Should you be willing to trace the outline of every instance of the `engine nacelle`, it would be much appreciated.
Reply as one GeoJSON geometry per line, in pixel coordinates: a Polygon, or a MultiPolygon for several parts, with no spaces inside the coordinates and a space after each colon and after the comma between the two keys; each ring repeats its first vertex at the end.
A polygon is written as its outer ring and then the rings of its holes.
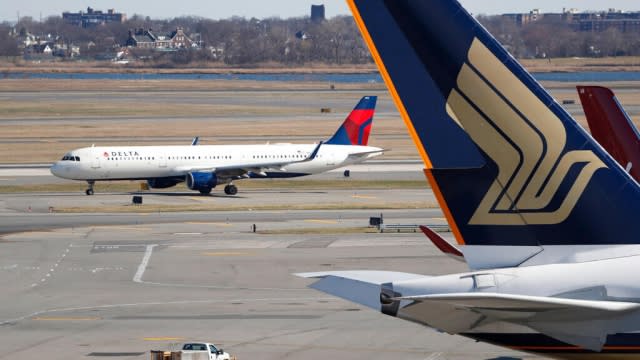
{"type": "Polygon", "coordinates": [[[183,181],[181,178],[169,177],[165,177],[167,178],[155,178],[149,179],[148,178],[147,183],[150,188],[162,189],[172,187],[183,181]]]}
{"type": "Polygon", "coordinates": [[[218,183],[217,175],[213,172],[192,172],[187,175],[186,178],[187,187],[192,190],[203,191],[209,191],[214,188],[218,183]]]}

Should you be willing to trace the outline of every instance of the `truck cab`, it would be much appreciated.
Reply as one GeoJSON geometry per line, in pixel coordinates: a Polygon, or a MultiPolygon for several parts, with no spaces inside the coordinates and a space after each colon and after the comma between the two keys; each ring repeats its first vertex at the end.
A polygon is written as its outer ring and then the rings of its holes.
{"type": "Polygon", "coordinates": [[[183,344],[182,351],[182,360],[193,359],[203,359],[205,358],[211,360],[230,360],[230,355],[222,349],[217,347],[213,343],[193,342],[183,344]],[[208,354],[208,357],[202,357],[203,354],[208,354]]]}

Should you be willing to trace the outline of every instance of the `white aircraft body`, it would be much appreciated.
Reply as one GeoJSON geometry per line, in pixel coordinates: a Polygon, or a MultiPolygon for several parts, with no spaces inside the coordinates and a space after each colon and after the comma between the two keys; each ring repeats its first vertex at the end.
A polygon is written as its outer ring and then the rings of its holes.
{"type": "Polygon", "coordinates": [[[320,278],[311,287],[374,308],[382,313],[455,334],[517,350],[560,359],[640,359],[640,284],[634,277],[640,265],[640,186],[541,86],[456,0],[348,0],[355,18],[425,164],[425,173],[459,245],[455,248],[436,240],[445,251],[468,263],[469,272],[438,276],[382,271],[337,271],[298,274],[303,277],[320,278]]]}
{"type": "Polygon", "coordinates": [[[190,189],[206,194],[210,193],[217,185],[225,184],[224,192],[229,195],[235,195],[238,190],[232,181],[247,178],[273,178],[296,177],[319,173],[356,163],[381,155],[384,150],[377,147],[367,146],[376,100],[376,96],[368,96],[363,98],[331,139],[324,143],[316,144],[217,145],[195,145],[185,146],[96,146],[72,150],[52,166],[50,170],[56,176],[67,179],[88,181],[89,187],[86,191],[87,195],[93,194],[93,186],[96,181],[117,180],[146,180],[151,188],[168,188],[185,180],[190,189]]]}

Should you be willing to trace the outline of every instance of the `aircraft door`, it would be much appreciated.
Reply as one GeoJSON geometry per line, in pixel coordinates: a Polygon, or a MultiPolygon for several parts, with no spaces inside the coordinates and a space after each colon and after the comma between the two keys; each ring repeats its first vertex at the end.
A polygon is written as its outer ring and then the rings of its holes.
{"type": "Polygon", "coordinates": [[[327,166],[334,166],[336,163],[337,159],[337,155],[333,152],[329,152],[324,154],[323,153],[324,160],[327,166]]]}
{"type": "Polygon", "coordinates": [[[94,148],[91,151],[91,168],[96,169],[100,168],[101,166],[101,158],[102,154],[94,148]]]}
{"type": "Polygon", "coordinates": [[[158,159],[159,161],[158,166],[161,168],[166,168],[167,166],[167,158],[163,155],[159,155],[158,159]]]}

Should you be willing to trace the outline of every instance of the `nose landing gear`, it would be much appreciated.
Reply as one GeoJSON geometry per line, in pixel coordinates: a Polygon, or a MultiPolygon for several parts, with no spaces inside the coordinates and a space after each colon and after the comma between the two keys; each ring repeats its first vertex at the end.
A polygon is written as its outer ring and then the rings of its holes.
{"type": "Polygon", "coordinates": [[[96,181],[87,181],[89,187],[88,188],[85,192],[87,196],[95,194],[94,193],[94,189],[93,189],[95,182],[96,181]]]}

